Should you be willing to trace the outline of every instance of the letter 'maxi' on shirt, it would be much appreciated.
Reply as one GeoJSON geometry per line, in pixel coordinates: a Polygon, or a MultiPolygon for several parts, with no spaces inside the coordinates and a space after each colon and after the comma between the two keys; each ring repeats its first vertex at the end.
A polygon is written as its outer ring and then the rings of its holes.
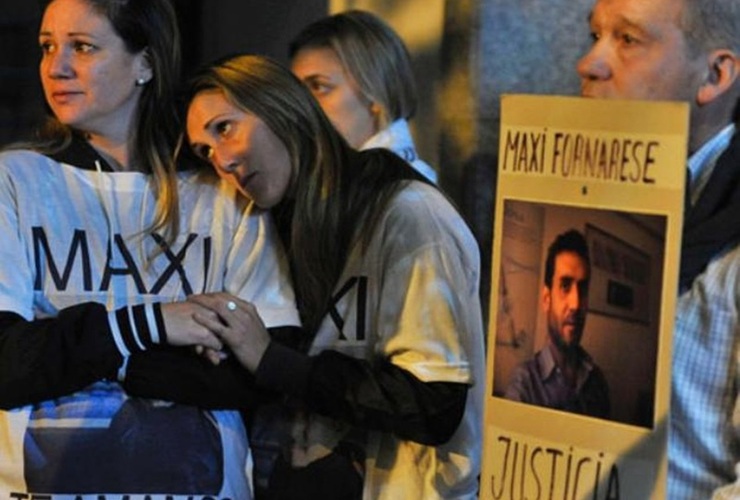
{"type": "Polygon", "coordinates": [[[203,264],[191,269],[202,269],[203,277],[207,276],[211,259],[211,236],[204,237],[191,233],[179,249],[172,248],[161,235],[154,233],[148,235],[162,249],[157,259],[166,259],[167,267],[155,276],[152,284],[148,288],[144,278],[147,274],[140,267],[122,235],[116,234],[108,240],[106,256],[101,264],[92,259],[86,231],[75,229],[68,247],[64,253],[59,250],[62,246],[57,243],[52,247],[43,227],[32,227],[35,274],[34,290],[41,290],[43,286],[42,282],[47,270],[57,291],[64,291],[69,287],[72,276],[80,276],[82,282],[73,284],[74,288],[81,287],[85,292],[108,291],[114,276],[122,276],[132,280],[139,294],[158,294],[174,275],[178,276],[184,295],[194,294],[193,281],[189,276],[185,263],[188,252],[196,241],[200,241],[202,245],[203,264]],[[101,278],[99,283],[93,283],[93,270],[94,265],[103,265],[98,274],[101,278]],[[113,264],[115,254],[125,264],[116,268],[113,264]],[[65,262],[60,273],[60,262],[65,262]]]}

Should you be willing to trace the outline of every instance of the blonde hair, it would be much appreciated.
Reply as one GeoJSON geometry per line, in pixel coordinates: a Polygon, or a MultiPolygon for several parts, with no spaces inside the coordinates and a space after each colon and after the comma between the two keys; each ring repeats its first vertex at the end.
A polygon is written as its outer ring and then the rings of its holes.
{"type": "Polygon", "coordinates": [[[345,69],[357,83],[363,95],[370,101],[379,105],[381,111],[379,123],[381,129],[400,118],[409,119],[415,114],[417,104],[416,85],[408,51],[404,43],[395,31],[381,19],[367,11],[351,10],[321,19],[304,28],[289,45],[289,52],[291,59],[303,48],[329,47],[334,51],[345,69]]]}
{"type": "Polygon", "coordinates": [[[230,103],[262,120],[287,148],[292,161],[292,182],[283,200],[272,210],[280,233],[286,245],[303,324],[310,331],[315,331],[325,314],[353,243],[360,237],[366,244],[390,197],[403,185],[405,179],[423,178],[395,154],[382,150],[361,153],[351,149],[331,124],[307,88],[286,68],[265,56],[241,55],[218,61],[194,76],[187,96],[190,101],[200,92],[220,90],[230,103]]]}

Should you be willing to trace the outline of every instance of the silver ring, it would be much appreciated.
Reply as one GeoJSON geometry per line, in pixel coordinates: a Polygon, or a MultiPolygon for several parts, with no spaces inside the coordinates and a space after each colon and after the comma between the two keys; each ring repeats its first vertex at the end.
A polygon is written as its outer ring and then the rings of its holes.
{"type": "Polygon", "coordinates": [[[237,304],[233,301],[228,301],[226,305],[227,309],[231,311],[235,311],[237,308],[237,304]]]}

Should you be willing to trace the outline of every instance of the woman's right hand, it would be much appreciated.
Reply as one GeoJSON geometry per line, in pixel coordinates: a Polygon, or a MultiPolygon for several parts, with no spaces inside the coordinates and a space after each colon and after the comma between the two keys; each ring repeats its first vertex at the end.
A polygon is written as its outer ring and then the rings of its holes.
{"type": "Polygon", "coordinates": [[[220,352],[223,348],[223,342],[212,332],[193,318],[196,313],[202,317],[213,317],[213,321],[218,321],[218,315],[207,308],[194,302],[186,301],[162,304],[161,310],[167,337],[167,341],[170,345],[181,346],[195,346],[200,351],[220,352]]]}
{"type": "Polygon", "coordinates": [[[207,316],[198,312],[194,315],[197,321],[220,338],[231,350],[240,363],[252,373],[256,372],[261,360],[269,345],[271,338],[259,314],[255,305],[224,292],[211,293],[189,296],[188,300],[208,311],[207,316]]]}

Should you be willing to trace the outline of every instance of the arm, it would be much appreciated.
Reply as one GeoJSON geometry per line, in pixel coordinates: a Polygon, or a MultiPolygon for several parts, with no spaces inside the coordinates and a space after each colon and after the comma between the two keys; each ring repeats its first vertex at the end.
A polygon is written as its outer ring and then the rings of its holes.
{"type": "MultiPolygon", "coordinates": [[[[257,387],[252,374],[248,371],[231,355],[216,366],[200,356],[195,354],[192,349],[161,346],[160,347],[132,355],[128,362],[124,387],[127,393],[135,396],[160,399],[212,409],[248,409],[275,397],[275,393],[257,387]]],[[[296,346],[301,332],[297,327],[279,327],[269,329],[270,336],[277,341],[289,346],[296,346]]]]}
{"type": "Polygon", "coordinates": [[[101,379],[114,377],[123,358],[117,349],[110,333],[100,326],[107,324],[105,306],[87,302],[64,310],[55,318],[27,321],[13,312],[0,312],[0,408],[8,409],[71,393],[101,379]]]}
{"type": "Polygon", "coordinates": [[[252,375],[231,358],[215,365],[194,353],[192,349],[163,346],[159,348],[135,354],[129,359],[126,370],[126,375],[123,385],[127,393],[133,396],[165,400],[212,409],[231,408],[247,408],[267,396],[255,388],[252,375]]]}
{"type": "Polygon", "coordinates": [[[163,305],[155,304],[131,306],[108,312],[102,304],[84,303],[61,310],[56,317],[29,321],[12,312],[0,312],[0,408],[9,409],[73,393],[98,380],[115,378],[124,358],[134,353],[149,349],[159,343],[169,342],[173,345],[204,345],[218,349],[222,346],[210,333],[191,319],[194,304],[180,303],[163,305]],[[176,334],[167,336],[168,329],[176,334]]]}
{"type": "Polygon", "coordinates": [[[258,385],[278,390],[297,399],[311,411],[369,429],[391,432],[401,438],[429,445],[438,445],[448,441],[457,428],[464,413],[468,384],[448,382],[423,382],[409,372],[385,361],[374,364],[330,350],[311,356],[292,351],[272,341],[262,358],[255,375],[258,385]]]}
{"type": "MultiPolygon", "coordinates": [[[[242,208],[235,226],[238,230],[232,235],[229,231],[223,236],[232,238],[229,249],[227,271],[224,276],[224,288],[238,296],[255,304],[268,325],[269,336],[285,345],[297,347],[302,333],[301,328],[289,325],[299,324],[293,293],[283,252],[268,213],[255,209],[252,205],[242,208]]],[[[124,386],[129,393],[137,396],[161,399],[211,408],[249,408],[264,400],[269,391],[261,391],[255,388],[253,376],[231,356],[216,366],[187,349],[159,349],[133,355],[128,362],[124,386]]],[[[213,325],[221,326],[221,320],[216,312],[206,313],[213,325]]],[[[230,295],[222,294],[223,305],[231,299],[230,295]]]]}
{"type": "Polygon", "coordinates": [[[370,429],[392,432],[402,438],[426,444],[440,444],[447,441],[459,425],[465,407],[468,385],[463,383],[441,382],[423,382],[409,372],[387,361],[374,364],[330,350],[314,356],[309,356],[272,341],[254,305],[231,296],[217,293],[190,297],[189,299],[210,310],[214,315],[195,314],[195,319],[221,338],[231,347],[234,357],[254,375],[259,387],[279,392],[294,398],[315,412],[370,429]],[[238,305],[233,311],[226,306],[231,299],[238,305]]]}
{"type": "Polygon", "coordinates": [[[380,429],[394,433],[400,437],[425,443],[445,442],[459,426],[464,409],[470,384],[483,381],[483,347],[477,284],[478,271],[477,248],[472,237],[466,233],[458,235],[459,217],[437,221],[436,207],[430,207],[429,217],[419,218],[408,214],[417,211],[401,206],[395,212],[389,228],[378,233],[389,237],[382,247],[382,257],[373,261],[382,263],[379,268],[363,269],[382,289],[376,294],[366,294],[381,297],[379,304],[366,304],[373,317],[368,326],[378,340],[371,359],[361,360],[340,353],[330,345],[324,353],[311,357],[281,349],[279,345],[271,343],[255,307],[250,303],[220,294],[207,295],[189,298],[218,314],[224,323],[203,323],[231,347],[233,354],[257,377],[257,383],[295,397],[316,412],[371,429],[380,429]],[[451,223],[450,234],[439,232],[440,222],[451,223]],[[231,299],[239,306],[233,310],[224,307],[231,299]],[[393,234],[403,234],[404,238],[392,238],[393,234]],[[401,216],[403,224],[394,220],[401,216]]]}
{"type": "Polygon", "coordinates": [[[446,442],[455,431],[462,417],[467,396],[467,384],[447,382],[423,382],[408,372],[385,360],[374,364],[330,350],[314,356],[309,356],[272,341],[254,305],[225,294],[210,294],[189,297],[191,301],[210,309],[213,315],[196,314],[195,319],[221,338],[231,347],[234,357],[251,372],[255,374],[258,387],[280,392],[296,399],[315,412],[370,429],[392,432],[401,438],[428,444],[440,444],[446,442]],[[226,306],[230,300],[238,305],[236,309],[230,309],[226,306]]]}

